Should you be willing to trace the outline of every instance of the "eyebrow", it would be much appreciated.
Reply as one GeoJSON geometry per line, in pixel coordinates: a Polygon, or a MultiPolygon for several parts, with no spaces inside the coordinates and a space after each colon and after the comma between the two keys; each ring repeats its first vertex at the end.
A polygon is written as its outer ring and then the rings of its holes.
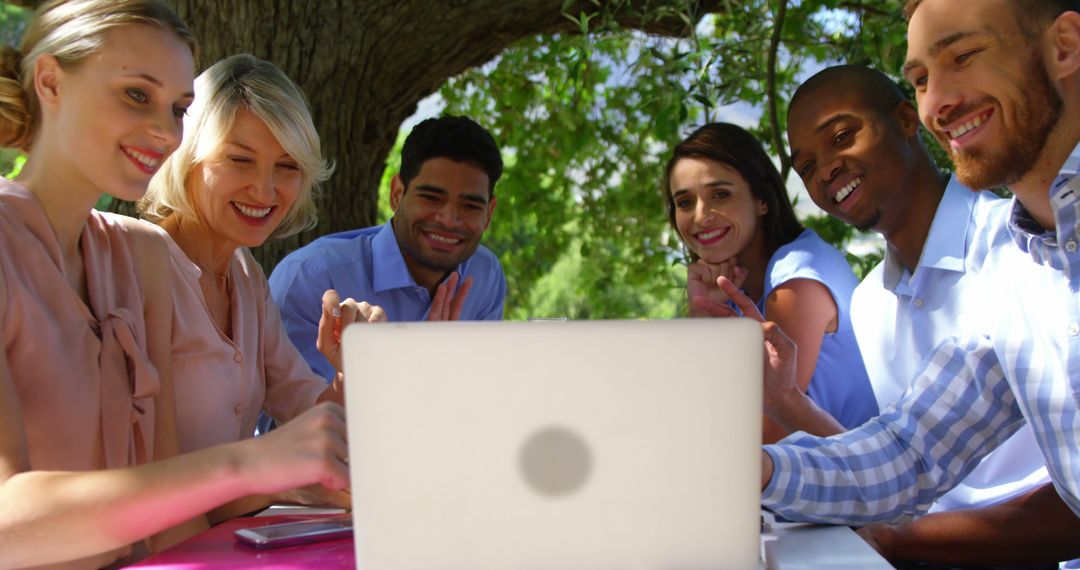
{"type": "MultiPolygon", "coordinates": [[[[127,76],[142,79],[162,89],[165,88],[164,84],[154,76],[144,72],[135,72],[127,74],[127,76]]],[[[195,96],[193,90],[182,94],[182,98],[194,98],[195,96]]]]}
{"type": "MultiPolygon", "coordinates": [[[[987,34],[992,35],[997,35],[984,31],[959,31],[944,37],[933,43],[928,50],[927,54],[930,58],[934,58],[951,45],[964,39],[974,36],[987,34]]],[[[922,64],[918,59],[906,61],[901,71],[905,77],[912,69],[922,64]]]]}
{"type": "MultiPolygon", "coordinates": [[[[442,188],[426,184],[421,184],[416,187],[416,191],[424,191],[445,196],[449,195],[449,192],[442,188]]],[[[465,194],[460,197],[467,201],[477,203],[483,205],[487,205],[489,201],[486,197],[476,194],[465,194]]]]}
{"type": "MultiPolygon", "coordinates": [[[[704,186],[708,188],[729,187],[735,185],[732,181],[720,179],[721,180],[716,180],[706,183],[704,186]]],[[[672,197],[674,198],[684,194],[690,193],[690,189],[679,189],[672,193],[672,197]]]]}
{"type": "MultiPolygon", "coordinates": [[[[853,114],[845,112],[840,112],[830,116],[826,119],[814,129],[814,133],[817,134],[825,130],[836,123],[847,120],[855,120],[859,117],[853,114]]],[[[793,147],[791,151],[791,161],[794,162],[797,157],[801,154],[802,150],[793,147]]]]}

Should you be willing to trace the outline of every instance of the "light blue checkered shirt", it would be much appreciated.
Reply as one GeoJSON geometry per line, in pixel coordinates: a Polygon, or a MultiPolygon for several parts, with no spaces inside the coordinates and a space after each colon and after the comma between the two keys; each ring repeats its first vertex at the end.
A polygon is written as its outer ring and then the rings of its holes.
{"type": "Polygon", "coordinates": [[[854,430],[827,439],[795,433],[778,445],[764,447],[774,462],[774,475],[763,493],[762,504],[788,519],[841,524],[860,524],[924,513],[938,496],[952,488],[990,452],[1027,421],[1033,430],[1056,489],[1066,503],[1080,517],[1080,299],[1080,146],[1076,148],[1049,190],[1057,231],[1044,231],[1016,201],[1007,229],[1019,247],[1000,246],[987,254],[1000,256],[1001,271],[989,272],[984,286],[987,320],[972,327],[979,334],[943,342],[927,357],[911,392],[877,418],[854,430]]]}

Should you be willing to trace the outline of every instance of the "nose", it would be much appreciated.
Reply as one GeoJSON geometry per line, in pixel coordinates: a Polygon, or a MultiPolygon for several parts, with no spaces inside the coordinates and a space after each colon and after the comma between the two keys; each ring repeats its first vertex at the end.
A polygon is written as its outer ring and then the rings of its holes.
{"type": "Polygon", "coordinates": [[[149,125],[149,134],[166,150],[166,154],[170,153],[178,147],[182,139],[183,133],[183,121],[177,119],[171,106],[159,113],[155,113],[149,125]]]}
{"type": "Polygon", "coordinates": [[[816,171],[818,182],[826,185],[832,182],[841,172],[843,161],[841,156],[838,155],[833,157],[831,161],[823,163],[816,171]]]}
{"type": "Polygon", "coordinates": [[[946,76],[939,75],[932,80],[928,77],[926,81],[925,88],[921,93],[917,92],[917,103],[922,111],[922,120],[925,126],[932,130],[940,127],[941,121],[947,121],[950,114],[962,104],[963,98],[961,91],[955,83],[950,81],[946,76]]]}
{"type": "Polygon", "coordinates": [[[706,225],[714,220],[717,212],[708,204],[706,200],[698,200],[696,206],[694,220],[698,225],[706,225]]]}
{"type": "Polygon", "coordinates": [[[264,204],[270,203],[274,197],[276,185],[274,175],[274,168],[272,163],[268,167],[256,169],[256,175],[253,186],[253,195],[257,198],[264,204]]]}
{"type": "Polygon", "coordinates": [[[439,223],[448,228],[455,227],[461,223],[461,216],[457,205],[451,200],[445,200],[436,212],[435,220],[439,223]]]}

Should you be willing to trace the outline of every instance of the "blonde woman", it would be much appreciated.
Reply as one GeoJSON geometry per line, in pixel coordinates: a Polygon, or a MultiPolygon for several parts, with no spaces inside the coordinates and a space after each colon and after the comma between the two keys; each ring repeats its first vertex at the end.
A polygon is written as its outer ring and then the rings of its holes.
{"type": "Polygon", "coordinates": [[[26,33],[20,54],[7,53],[0,74],[0,144],[25,150],[29,159],[16,181],[0,180],[0,362],[0,567],[22,567],[65,562],[78,567],[100,567],[116,562],[130,551],[132,544],[193,518],[195,523],[150,545],[157,548],[199,528],[201,513],[244,495],[276,492],[316,482],[340,489],[348,482],[342,409],[332,404],[321,406],[266,437],[177,456],[171,363],[172,297],[166,244],[160,236],[122,218],[91,210],[103,192],[128,200],[140,199],[153,173],[181,141],[183,115],[193,99],[194,41],[189,31],[170,9],[156,0],[68,0],[43,3],[26,33]]]}
{"type": "MultiPolygon", "coordinates": [[[[319,139],[302,92],[278,67],[248,55],[235,55],[213,65],[195,80],[196,98],[185,119],[186,138],[153,179],[140,207],[145,217],[160,224],[172,239],[177,338],[174,353],[180,450],[184,452],[252,437],[260,411],[265,410],[280,422],[287,421],[321,401],[344,402],[341,371],[330,385],[313,373],[285,333],[277,307],[270,297],[265,275],[247,248],[261,246],[267,239],[290,235],[313,225],[315,214],[313,189],[333,171],[322,156],[319,139]]],[[[345,493],[299,496],[292,492],[286,497],[252,497],[214,513],[211,521],[255,510],[274,500],[319,501],[347,507],[350,499],[345,493]]],[[[358,307],[368,318],[381,319],[381,310],[348,302],[340,308],[351,321],[358,307]]]]}

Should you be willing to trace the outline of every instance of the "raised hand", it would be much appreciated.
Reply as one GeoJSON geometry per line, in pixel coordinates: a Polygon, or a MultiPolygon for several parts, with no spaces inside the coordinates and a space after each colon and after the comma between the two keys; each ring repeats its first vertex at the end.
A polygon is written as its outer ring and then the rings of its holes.
{"type": "Polygon", "coordinates": [[[327,359],[340,375],[342,369],[340,341],[343,328],[349,324],[356,322],[363,323],[385,322],[387,318],[385,312],[381,307],[364,302],[358,302],[350,298],[339,302],[339,294],[332,289],[325,292],[322,299],[322,314],[320,318],[316,347],[327,359]]]}
{"type": "Polygon", "coordinates": [[[689,313],[690,317],[705,317],[712,316],[709,312],[698,307],[694,304],[693,300],[698,297],[710,299],[716,304],[724,304],[730,301],[728,295],[719,287],[718,282],[719,277],[725,277],[733,282],[739,288],[745,281],[748,273],[746,269],[738,265],[737,259],[732,258],[718,264],[713,264],[700,260],[688,265],[687,278],[687,293],[690,304],[689,313]]]}
{"type": "Polygon", "coordinates": [[[427,321],[442,321],[459,320],[466,299],[473,283],[473,277],[466,277],[459,288],[460,275],[456,272],[452,272],[437,288],[427,317],[427,321]]]}

